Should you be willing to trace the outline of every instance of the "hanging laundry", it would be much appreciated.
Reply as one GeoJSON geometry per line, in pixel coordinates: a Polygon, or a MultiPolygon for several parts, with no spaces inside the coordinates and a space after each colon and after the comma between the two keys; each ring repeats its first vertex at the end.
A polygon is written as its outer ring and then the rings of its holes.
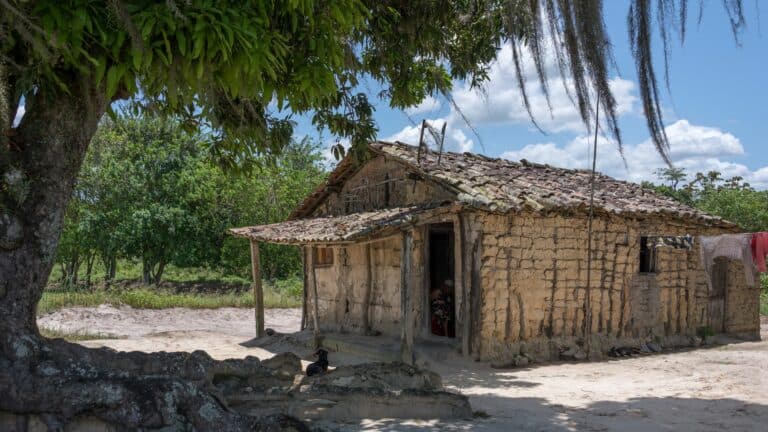
{"type": "Polygon", "coordinates": [[[663,247],[670,247],[678,249],[685,249],[689,250],[693,247],[694,239],[691,235],[687,235],[683,236],[655,236],[649,238],[650,244],[651,245],[656,248],[663,247]]]}
{"type": "Polygon", "coordinates": [[[756,233],[753,233],[751,241],[751,250],[754,262],[760,272],[766,273],[766,255],[768,255],[768,232],[760,232],[756,233]]]}
{"type": "Polygon", "coordinates": [[[752,257],[751,244],[752,236],[749,232],[745,234],[730,234],[714,236],[700,236],[701,252],[701,261],[705,271],[708,274],[707,283],[711,285],[711,271],[715,258],[720,257],[724,257],[742,261],[744,269],[745,279],[748,286],[754,287],[755,282],[754,273],[755,269],[752,257]]]}

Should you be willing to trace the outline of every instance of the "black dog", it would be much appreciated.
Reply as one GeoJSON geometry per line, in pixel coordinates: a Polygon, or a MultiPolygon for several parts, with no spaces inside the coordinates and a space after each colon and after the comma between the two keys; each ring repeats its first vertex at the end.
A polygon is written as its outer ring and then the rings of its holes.
{"type": "Polygon", "coordinates": [[[318,360],[308,365],[306,369],[306,375],[309,376],[318,375],[327,372],[329,364],[327,357],[328,353],[325,349],[320,348],[315,352],[315,356],[317,356],[318,360]]]}

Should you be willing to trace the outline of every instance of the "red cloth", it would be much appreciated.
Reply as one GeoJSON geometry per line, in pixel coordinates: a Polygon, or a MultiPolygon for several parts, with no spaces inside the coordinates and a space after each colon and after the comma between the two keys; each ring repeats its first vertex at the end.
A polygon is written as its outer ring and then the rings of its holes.
{"type": "Polygon", "coordinates": [[[759,271],[763,273],[767,271],[766,266],[766,255],[768,255],[768,232],[761,232],[757,233],[754,233],[751,240],[751,246],[753,259],[759,271]]]}

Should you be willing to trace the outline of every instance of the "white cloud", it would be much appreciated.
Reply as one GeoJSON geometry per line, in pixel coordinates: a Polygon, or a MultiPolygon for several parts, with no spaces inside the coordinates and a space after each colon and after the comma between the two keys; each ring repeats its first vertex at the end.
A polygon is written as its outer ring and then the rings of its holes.
{"type": "Polygon", "coordinates": [[[439,110],[441,107],[441,102],[437,99],[429,95],[419,104],[405,109],[405,112],[410,115],[414,115],[419,114],[433,112],[439,110]]]}
{"type": "MultiPolygon", "coordinates": [[[[684,168],[690,177],[697,172],[718,171],[725,177],[740,176],[757,188],[768,189],[768,166],[752,171],[745,165],[726,159],[744,155],[744,149],[737,137],[716,128],[693,125],[685,120],[680,120],[665,128],[670,144],[670,157],[676,167],[684,168]]],[[[636,182],[645,180],[658,181],[653,171],[666,166],[649,139],[638,144],[624,146],[624,161],[614,141],[601,137],[598,141],[597,169],[607,175],[636,182]]],[[[552,143],[544,143],[527,145],[520,150],[505,152],[502,157],[513,160],[523,159],[569,168],[590,168],[592,137],[580,136],[562,146],[552,143]]]]}
{"type": "MultiPolygon", "coordinates": [[[[489,124],[523,125],[532,127],[531,119],[524,106],[519,88],[510,45],[506,43],[500,51],[495,63],[490,67],[489,78],[483,89],[471,89],[468,84],[456,83],[452,96],[461,113],[453,105],[448,114],[438,119],[433,119],[434,125],[448,121],[445,148],[452,151],[471,151],[474,146],[465,119],[472,125],[478,127],[489,124]]],[[[548,77],[550,103],[548,104],[529,52],[522,50],[523,71],[532,112],[538,124],[547,132],[569,132],[584,133],[585,129],[578,111],[565,90],[565,86],[573,88],[572,80],[564,80],[560,75],[553,55],[547,55],[545,67],[548,77]]],[[[637,112],[637,96],[634,82],[617,78],[611,79],[610,84],[617,102],[617,112],[619,116],[637,112]]],[[[397,140],[411,144],[418,144],[420,125],[407,127],[385,139],[397,140]]],[[[405,111],[410,114],[423,113],[437,101],[429,97],[422,104],[405,111]]]]}
{"type": "Polygon", "coordinates": [[[25,105],[22,105],[18,107],[18,108],[12,124],[13,127],[17,127],[25,113],[25,105]]]}
{"type": "MultiPolygon", "coordinates": [[[[489,79],[482,90],[471,89],[467,83],[453,92],[454,100],[471,123],[477,125],[499,123],[531,124],[530,117],[525,109],[515,70],[511,46],[507,44],[501,48],[496,61],[490,68],[489,79]]],[[[571,131],[580,133],[585,130],[578,111],[564,88],[573,88],[573,83],[571,79],[564,80],[560,75],[555,59],[552,54],[546,56],[545,69],[547,73],[550,104],[548,105],[532,59],[529,53],[524,50],[522,57],[524,78],[532,113],[538,124],[547,132],[556,132],[571,131]]],[[[616,77],[609,82],[617,103],[617,114],[621,116],[635,111],[637,102],[634,82],[616,77]]]]}

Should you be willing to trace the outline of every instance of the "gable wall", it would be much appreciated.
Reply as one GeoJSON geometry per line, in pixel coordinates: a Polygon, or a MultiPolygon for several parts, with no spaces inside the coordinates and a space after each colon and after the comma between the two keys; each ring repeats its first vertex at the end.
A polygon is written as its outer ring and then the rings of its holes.
{"type": "Polygon", "coordinates": [[[378,156],[368,162],[356,173],[343,184],[340,191],[331,194],[313,211],[312,216],[342,215],[352,213],[392,207],[403,207],[421,204],[432,204],[455,200],[455,196],[440,185],[424,180],[414,180],[406,178],[408,171],[404,165],[392,159],[382,156],[378,156]]]}

